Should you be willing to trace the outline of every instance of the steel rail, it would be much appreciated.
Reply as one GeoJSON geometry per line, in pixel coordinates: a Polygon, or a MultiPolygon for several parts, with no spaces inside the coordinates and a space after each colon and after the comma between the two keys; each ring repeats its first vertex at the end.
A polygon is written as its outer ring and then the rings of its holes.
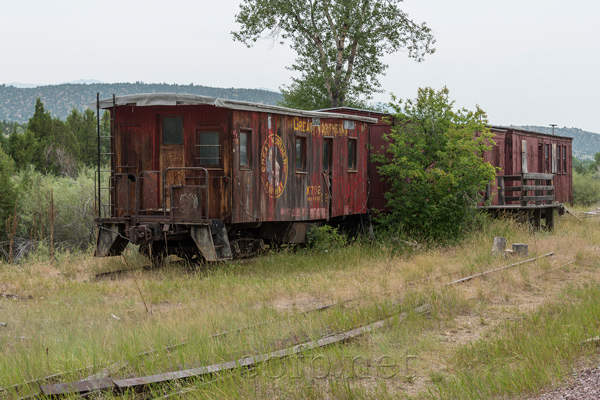
{"type": "Polygon", "coordinates": [[[471,280],[478,277],[484,276],[491,273],[497,272],[502,270],[520,265],[526,263],[534,261],[538,259],[554,255],[554,251],[546,254],[526,260],[501,267],[473,275],[456,280],[445,284],[447,286],[458,284],[471,280]]]}
{"type": "MultiPolygon", "coordinates": [[[[47,385],[41,385],[40,389],[44,395],[53,397],[75,395],[82,395],[94,391],[108,391],[120,394],[131,391],[141,391],[154,385],[195,378],[202,378],[212,376],[217,373],[241,369],[253,368],[272,359],[282,359],[311,350],[345,342],[351,340],[371,331],[385,327],[395,320],[402,321],[407,318],[408,313],[404,312],[348,331],[324,336],[317,340],[311,340],[294,346],[271,352],[242,358],[226,362],[171,372],[132,378],[112,380],[104,379],[47,385]]],[[[414,313],[421,314],[430,312],[430,306],[426,304],[414,309],[414,313]]]]}

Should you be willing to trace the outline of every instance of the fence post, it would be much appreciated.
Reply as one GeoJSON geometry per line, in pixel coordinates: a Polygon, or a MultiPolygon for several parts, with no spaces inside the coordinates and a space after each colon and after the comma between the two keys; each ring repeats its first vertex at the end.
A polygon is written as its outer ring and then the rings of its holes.
{"type": "Polygon", "coordinates": [[[11,264],[13,263],[14,249],[14,239],[16,235],[16,231],[19,218],[17,212],[17,200],[15,200],[14,215],[9,217],[6,222],[6,226],[7,234],[9,237],[9,254],[8,263],[11,264]]]}

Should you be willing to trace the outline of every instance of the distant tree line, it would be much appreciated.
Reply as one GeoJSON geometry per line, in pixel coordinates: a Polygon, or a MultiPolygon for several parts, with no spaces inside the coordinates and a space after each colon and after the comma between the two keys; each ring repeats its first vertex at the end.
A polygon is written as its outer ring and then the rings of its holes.
{"type": "MultiPolygon", "coordinates": [[[[80,196],[85,202],[86,217],[77,219],[86,221],[90,218],[87,214],[93,215],[93,209],[86,205],[93,194],[93,184],[90,190],[88,181],[93,182],[93,167],[98,163],[97,130],[97,121],[95,112],[89,109],[82,113],[74,108],[65,120],[52,116],[39,97],[35,105],[34,113],[25,124],[4,121],[0,122],[0,224],[0,254],[6,247],[6,240],[8,233],[5,225],[7,220],[15,214],[15,206],[20,217],[18,233],[21,237],[36,236],[38,240],[48,233],[43,227],[48,225],[47,211],[50,200],[50,187],[55,186],[66,185],[54,198],[58,199],[71,195],[70,201],[65,200],[66,207],[72,207],[80,196]],[[57,179],[63,179],[65,183],[58,183],[57,179]],[[86,181],[85,190],[80,184],[86,181]]],[[[108,135],[110,127],[109,113],[103,113],[101,120],[101,134],[108,135]]],[[[74,231],[72,226],[65,223],[65,232],[74,231]]],[[[68,218],[66,212],[62,212],[62,218],[68,218]]],[[[106,153],[108,149],[101,149],[106,153]]]]}
{"type": "MultiPolygon", "coordinates": [[[[13,128],[7,138],[3,133],[0,139],[0,148],[13,160],[15,170],[21,170],[30,165],[37,171],[46,174],[60,174],[75,178],[79,169],[86,166],[93,166],[97,164],[97,121],[95,112],[89,109],[82,113],[74,108],[64,121],[57,117],[52,117],[50,112],[46,110],[42,101],[38,98],[35,105],[35,110],[33,115],[25,125],[2,122],[1,128],[9,127],[13,128]]],[[[101,127],[108,133],[110,122],[108,112],[102,116],[101,127]]]]}

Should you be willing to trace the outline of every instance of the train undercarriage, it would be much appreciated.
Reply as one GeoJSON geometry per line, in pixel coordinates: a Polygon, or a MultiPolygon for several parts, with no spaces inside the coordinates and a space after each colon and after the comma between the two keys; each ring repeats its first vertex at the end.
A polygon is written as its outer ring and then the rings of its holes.
{"type": "Polygon", "coordinates": [[[312,227],[330,223],[350,232],[370,232],[371,228],[370,217],[364,214],[327,221],[291,222],[272,222],[237,224],[225,224],[222,220],[210,219],[192,223],[172,223],[149,218],[135,218],[105,219],[98,222],[99,231],[97,237],[96,256],[101,257],[120,255],[129,243],[138,245],[141,253],[156,262],[169,255],[174,255],[191,260],[221,261],[254,256],[264,251],[269,244],[276,243],[301,244],[306,242],[307,233],[312,227]]]}

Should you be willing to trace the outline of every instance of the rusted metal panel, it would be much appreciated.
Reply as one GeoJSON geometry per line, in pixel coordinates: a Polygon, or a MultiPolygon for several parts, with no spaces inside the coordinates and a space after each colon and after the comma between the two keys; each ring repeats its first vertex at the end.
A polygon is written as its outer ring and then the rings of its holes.
{"type": "MultiPolygon", "coordinates": [[[[229,111],[210,106],[150,106],[146,107],[118,106],[116,112],[116,165],[120,168],[119,172],[130,172],[135,175],[143,171],[163,171],[168,167],[198,166],[196,158],[198,131],[206,128],[217,127],[222,133],[223,146],[221,150],[224,157],[221,165],[211,169],[211,209],[208,213],[212,218],[229,216],[230,212],[230,186],[224,178],[230,172],[230,164],[227,153],[230,149],[224,136],[229,122],[229,111]],[[161,117],[181,116],[183,120],[183,145],[163,144],[161,117]]],[[[162,174],[145,174],[139,187],[139,208],[147,213],[162,207],[163,198],[162,189],[162,174]]],[[[167,185],[180,185],[194,181],[197,174],[190,171],[178,171],[168,177],[167,185]]]]}

